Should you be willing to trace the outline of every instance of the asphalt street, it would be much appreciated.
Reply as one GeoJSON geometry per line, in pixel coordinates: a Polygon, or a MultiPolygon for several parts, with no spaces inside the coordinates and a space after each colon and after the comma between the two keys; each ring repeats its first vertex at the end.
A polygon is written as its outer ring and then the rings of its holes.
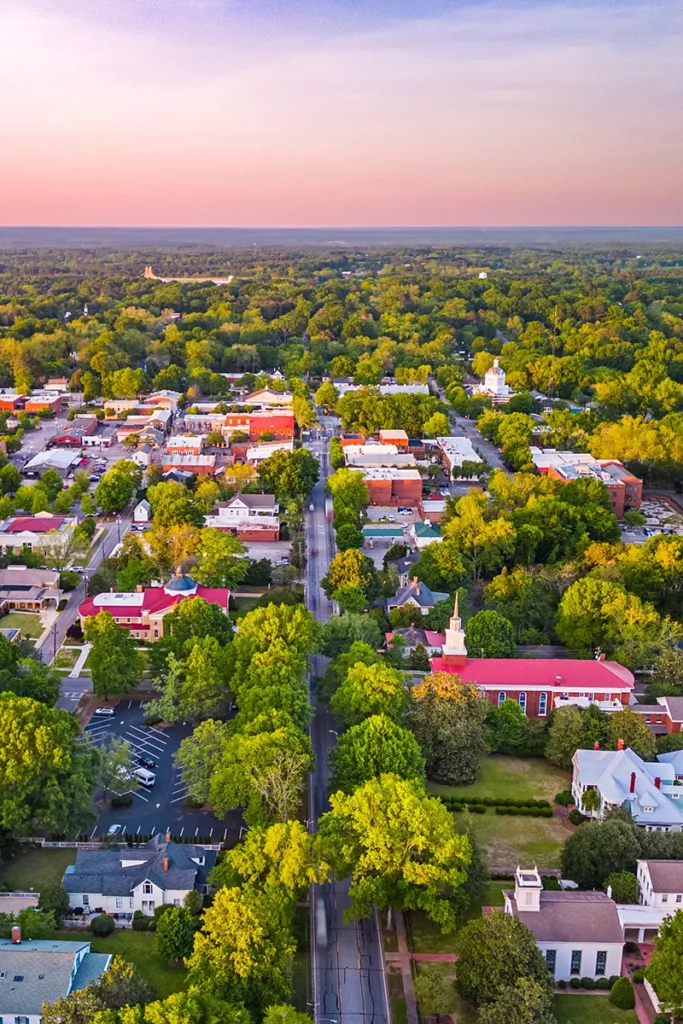
{"type": "MultiPolygon", "coordinates": [[[[370,919],[346,923],[343,916],[349,905],[348,880],[313,887],[311,894],[311,925],[314,1019],[319,1024],[390,1024],[386,978],[379,939],[376,914],[370,919]]],[[[328,442],[326,437],[322,442],[311,442],[308,447],[321,454],[321,479],[313,490],[306,519],[308,559],[306,586],[306,605],[321,622],[327,621],[333,612],[332,605],[319,586],[336,551],[331,522],[327,521],[324,482],[331,470],[328,454],[328,442]]],[[[311,780],[310,800],[313,829],[321,814],[329,807],[327,799],[329,756],[336,738],[335,724],[324,707],[317,705],[313,688],[311,695],[314,706],[314,717],[311,728],[311,737],[315,754],[315,770],[311,780]]],[[[322,672],[325,659],[312,658],[312,677],[322,672]]],[[[330,433],[335,421],[321,415],[321,423],[330,433]]]]}
{"type": "Polygon", "coordinates": [[[155,763],[156,784],[150,790],[142,787],[133,794],[133,805],[127,808],[107,808],[102,810],[92,835],[101,835],[114,823],[124,825],[125,834],[152,834],[170,832],[175,835],[190,836],[209,836],[213,842],[223,841],[231,835],[236,838],[240,832],[241,816],[237,813],[231,814],[223,822],[210,812],[186,808],[185,803],[187,789],[172,758],[182,739],[192,734],[191,725],[180,725],[164,729],[144,725],[140,702],[124,700],[115,707],[115,715],[111,717],[93,717],[84,732],[85,740],[99,746],[106,743],[116,736],[124,739],[130,743],[136,755],[141,755],[155,763]]]}

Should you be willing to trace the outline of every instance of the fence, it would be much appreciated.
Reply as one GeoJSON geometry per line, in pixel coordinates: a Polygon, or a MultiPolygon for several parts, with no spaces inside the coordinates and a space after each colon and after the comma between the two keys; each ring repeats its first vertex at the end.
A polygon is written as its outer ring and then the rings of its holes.
{"type": "MultiPolygon", "coordinates": [[[[120,842],[116,844],[110,842],[94,841],[78,842],[80,841],[50,841],[37,837],[25,837],[18,840],[19,843],[36,845],[46,849],[52,848],[57,849],[96,850],[103,848],[110,848],[114,845],[118,846],[123,849],[129,848],[128,842],[120,842]]],[[[194,845],[206,850],[220,852],[223,848],[222,843],[195,843],[189,845],[194,845]]]]}

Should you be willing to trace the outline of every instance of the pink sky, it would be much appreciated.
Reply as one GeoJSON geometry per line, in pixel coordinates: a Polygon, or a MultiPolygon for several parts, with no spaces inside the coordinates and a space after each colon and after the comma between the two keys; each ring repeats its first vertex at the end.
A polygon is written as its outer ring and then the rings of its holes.
{"type": "MultiPolygon", "coordinates": [[[[5,42],[0,70],[0,224],[276,226],[683,224],[683,0],[504,3],[443,3],[426,18],[358,19],[350,6],[332,22],[269,22],[262,3],[258,18],[218,16],[213,0],[189,0],[175,18],[172,3],[139,5],[120,0],[125,15],[114,20],[93,0],[0,0],[0,36],[5,42]]],[[[369,16],[372,0],[359,0],[369,16]]]]}

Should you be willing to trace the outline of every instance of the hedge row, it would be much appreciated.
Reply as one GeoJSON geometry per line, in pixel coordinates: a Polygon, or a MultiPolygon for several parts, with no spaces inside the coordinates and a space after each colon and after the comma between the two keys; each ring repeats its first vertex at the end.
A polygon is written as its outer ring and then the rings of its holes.
{"type": "Polygon", "coordinates": [[[482,805],[486,807],[498,807],[498,806],[538,808],[551,808],[550,801],[543,799],[529,799],[481,797],[473,795],[468,797],[454,797],[446,796],[441,798],[443,803],[447,806],[456,805],[482,805]]]}
{"type": "Polygon", "coordinates": [[[610,978],[602,977],[595,980],[589,977],[585,977],[580,979],[577,977],[571,978],[568,984],[564,979],[557,982],[557,987],[562,990],[566,989],[569,985],[572,989],[599,990],[607,991],[611,989],[618,979],[619,976],[611,976],[610,978]]]}
{"type": "Polygon", "coordinates": [[[530,807],[522,806],[518,807],[508,806],[484,806],[483,804],[451,803],[449,806],[449,810],[454,813],[461,812],[466,810],[475,814],[484,814],[488,810],[494,810],[496,814],[513,816],[517,815],[549,818],[553,816],[552,808],[548,807],[530,807]]]}

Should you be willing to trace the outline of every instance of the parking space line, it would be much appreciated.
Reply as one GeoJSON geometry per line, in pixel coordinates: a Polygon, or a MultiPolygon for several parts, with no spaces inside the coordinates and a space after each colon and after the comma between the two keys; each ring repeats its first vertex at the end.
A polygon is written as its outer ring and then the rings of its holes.
{"type": "Polygon", "coordinates": [[[146,728],[155,733],[159,736],[163,738],[168,743],[168,736],[164,733],[162,731],[158,730],[151,726],[146,726],[146,728]]]}
{"type": "Polygon", "coordinates": [[[171,799],[170,803],[173,804],[180,801],[184,800],[186,798],[186,794],[181,794],[181,795],[172,799],[171,799]]]}
{"type": "Polygon", "coordinates": [[[90,837],[91,839],[95,836],[97,829],[97,823],[94,827],[90,837]]]}
{"type": "Polygon", "coordinates": [[[149,802],[149,798],[147,797],[142,796],[139,792],[135,791],[132,794],[145,802],[149,802]]]}
{"type": "Polygon", "coordinates": [[[154,739],[158,741],[162,741],[164,746],[168,741],[168,737],[161,733],[148,727],[141,728],[131,723],[129,724],[129,728],[139,733],[144,737],[147,737],[151,732],[155,733],[154,739]]]}
{"type": "Polygon", "coordinates": [[[149,730],[143,730],[131,724],[128,729],[138,735],[147,742],[153,742],[162,748],[165,747],[168,741],[167,738],[157,736],[156,734],[151,734],[149,730]]]}
{"type": "Polygon", "coordinates": [[[150,752],[156,754],[157,756],[164,752],[164,748],[159,748],[148,741],[142,740],[136,736],[129,733],[126,733],[127,740],[138,753],[150,752]]]}
{"type": "Polygon", "coordinates": [[[226,842],[228,830],[226,826],[223,837],[223,842],[226,842]]]}
{"type": "Polygon", "coordinates": [[[180,834],[181,838],[182,837],[185,829],[184,825],[181,829],[180,834]]]}
{"type": "Polygon", "coordinates": [[[139,834],[141,830],[142,826],[140,824],[137,829],[136,834],[139,834]]]}

